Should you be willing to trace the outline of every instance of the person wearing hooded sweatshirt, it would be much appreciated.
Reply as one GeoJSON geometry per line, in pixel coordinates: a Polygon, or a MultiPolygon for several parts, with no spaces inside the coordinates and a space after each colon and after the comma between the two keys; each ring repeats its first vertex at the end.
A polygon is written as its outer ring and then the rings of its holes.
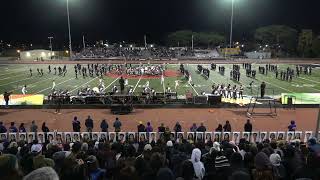
{"type": "Polygon", "coordinates": [[[286,170],[284,166],[283,166],[281,162],[281,158],[279,154],[275,153],[271,154],[269,158],[270,160],[270,161],[274,167],[274,169],[275,173],[273,174],[277,174],[277,179],[279,180],[283,180],[287,178],[286,175],[286,170]]]}
{"type": "Polygon", "coordinates": [[[205,169],[203,164],[200,160],[201,156],[201,152],[200,149],[196,148],[194,149],[193,149],[191,157],[191,161],[193,164],[194,169],[196,177],[198,178],[196,179],[202,180],[205,174],[205,169]]]}

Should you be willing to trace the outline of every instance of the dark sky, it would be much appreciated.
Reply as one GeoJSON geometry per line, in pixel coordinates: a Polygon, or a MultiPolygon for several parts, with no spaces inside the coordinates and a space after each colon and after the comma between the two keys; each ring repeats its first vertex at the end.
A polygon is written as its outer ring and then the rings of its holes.
{"type": "MultiPolygon", "coordinates": [[[[229,32],[231,7],[231,0],[69,0],[70,6],[72,33],[74,43],[79,43],[83,34],[92,42],[99,39],[107,39],[112,42],[123,40],[136,41],[143,42],[143,34],[147,34],[149,40],[157,43],[163,41],[168,33],[176,30],[189,29],[195,31],[215,31],[228,34],[229,32]]],[[[0,39],[7,41],[14,41],[34,43],[47,43],[47,36],[54,36],[56,43],[67,43],[68,32],[67,29],[66,0],[2,0],[0,4],[0,16],[1,20],[0,33],[0,39]]],[[[307,28],[312,28],[316,32],[320,32],[320,0],[235,0],[235,15],[234,24],[235,38],[239,40],[249,37],[255,28],[261,26],[275,24],[285,24],[298,29],[307,28]]]]}

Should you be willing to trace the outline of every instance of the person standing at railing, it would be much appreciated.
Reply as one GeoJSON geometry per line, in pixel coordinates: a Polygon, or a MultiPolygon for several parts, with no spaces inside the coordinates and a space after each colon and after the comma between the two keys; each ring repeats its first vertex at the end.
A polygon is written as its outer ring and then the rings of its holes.
{"type": "Polygon", "coordinates": [[[87,132],[92,132],[93,128],[93,121],[91,117],[89,115],[88,117],[85,121],[85,125],[87,129],[87,132]]]}
{"type": "Polygon", "coordinates": [[[288,131],[295,131],[296,130],[296,126],[295,121],[292,120],[290,123],[290,125],[288,127],[288,131]]]}
{"type": "Polygon", "coordinates": [[[245,125],[244,126],[244,132],[252,132],[252,125],[249,118],[248,120],[247,118],[247,121],[245,125]]]}

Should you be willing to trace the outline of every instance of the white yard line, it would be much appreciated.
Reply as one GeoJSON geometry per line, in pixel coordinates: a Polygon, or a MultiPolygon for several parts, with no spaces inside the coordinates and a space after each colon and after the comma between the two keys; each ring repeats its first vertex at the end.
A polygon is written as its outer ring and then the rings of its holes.
{"type": "Polygon", "coordinates": [[[189,84],[196,94],[199,95],[199,94],[191,84],[190,82],[189,84]]]}
{"type": "Polygon", "coordinates": [[[4,80],[16,77],[21,76],[26,76],[22,74],[18,74],[20,75],[10,76],[9,76],[5,78],[1,78],[0,81],[3,80],[4,80]]]}
{"type": "MultiPolygon", "coordinates": [[[[64,83],[69,81],[75,79],[75,77],[68,79],[64,81],[57,84],[55,85],[57,86],[64,83]]],[[[46,88],[35,93],[33,94],[37,94],[52,88],[53,87],[49,87],[47,88],[46,88]]]]}
{"type": "Polygon", "coordinates": [[[299,77],[298,78],[306,80],[311,82],[320,84],[320,82],[319,81],[315,81],[310,79],[299,77]]]}
{"type": "Polygon", "coordinates": [[[277,87],[285,91],[291,92],[292,93],[296,93],[292,91],[277,85],[272,85],[274,84],[267,82],[269,81],[262,80],[264,81],[261,80],[259,81],[265,82],[265,83],[270,85],[274,87],[277,87]]]}
{"type": "MultiPolygon", "coordinates": [[[[9,75],[7,74],[12,74],[20,72],[22,72],[26,71],[25,68],[26,67],[21,67],[23,68],[17,68],[17,69],[21,69],[24,68],[24,70],[20,71],[15,71],[16,69],[11,69],[15,72],[12,72],[12,71],[8,73],[0,74],[0,76],[9,75]]],[[[10,71],[10,69],[7,70],[10,71]]]]}
{"type": "Polygon", "coordinates": [[[120,76],[118,77],[108,85],[108,86],[103,89],[104,92],[107,88],[108,88],[120,78],[122,76],[120,76]]]}
{"type": "Polygon", "coordinates": [[[164,76],[163,87],[163,92],[166,93],[165,88],[165,78],[164,76]]]}
{"type": "MultiPolygon", "coordinates": [[[[27,84],[28,88],[29,89],[32,89],[32,87],[30,88],[30,85],[38,84],[39,83],[43,81],[49,80],[55,78],[53,77],[49,78],[47,78],[40,81],[39,81],[29,84],[27,84]]],[[[18,90],[20,88],[16,88],[10,91],[18,90]]],[[[34,87],[35,87],[35,86],[34,85],[34,87]]]]}
{"type": "Polygon", "coordinates": [[[80,87],[82,87],[88,84],[94,80],[98,78],[99,77],[96,77],[88,81],[87,82],[82,84],[78,86],[75,87],[77,88],[72,89],[70,92],[70,93],[76,90],[80,87]]]}
{"type": "Polygon", "coordinates": [[[141,81],[142,75],[141,75],[133,90],[134,93],[135,91],[135,90],[137,87],[140,81],[141,81]]]}
{"type": "Polygon", "coordinates": [[[3,86],[11,84],[18,82],[25,81],[23,80],[31,79],[33,77],[28,77],[30,78],[27,78],[15,81],[4,84],[1,84],[0,86],[3,86]]]}

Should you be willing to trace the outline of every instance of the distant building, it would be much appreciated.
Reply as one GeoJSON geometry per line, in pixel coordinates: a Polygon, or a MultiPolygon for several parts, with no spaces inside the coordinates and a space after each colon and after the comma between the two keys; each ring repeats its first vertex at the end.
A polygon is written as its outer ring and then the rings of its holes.
{"type": "Polygon", "coordinates": [[[252,59],[270,59],[271,57],[271,52],[262,52],[254,51],[252,52],[245,52],[244,54],[247,58],[252,59]]]}
{"type": "Polygon", "coordinates": [[[59,52],[47,50],[41,49],[36,49],[38,50],[21,51],[20,54],[20,60],[51,60],[56,58],[54,57],[57,57],[59,52]]]}

